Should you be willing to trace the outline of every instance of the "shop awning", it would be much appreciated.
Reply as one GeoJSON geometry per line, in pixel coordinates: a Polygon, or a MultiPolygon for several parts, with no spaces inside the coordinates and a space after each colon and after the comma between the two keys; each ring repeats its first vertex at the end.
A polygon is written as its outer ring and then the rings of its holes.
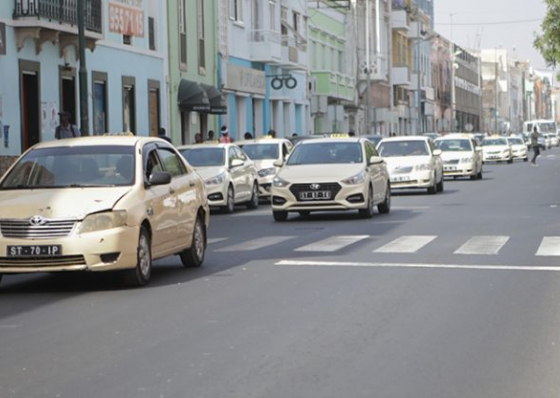
{"type": "Polygon", "coordinates": [[[206,90],[198,83],[184,79],[182,79],[179,86],[178,97],[178,103],[181,110],[186,111],[204,113],[210,112],[211,106],[206,90]]]}
{"type": "Polygon", "coordinates": [[[227,114],[227,103],[223,93],[219,91],[216,87],[210,85],[201,84],[201,86],[206,92],[210,102],[210,112],[208,113],[215,114],[227,114]]]}

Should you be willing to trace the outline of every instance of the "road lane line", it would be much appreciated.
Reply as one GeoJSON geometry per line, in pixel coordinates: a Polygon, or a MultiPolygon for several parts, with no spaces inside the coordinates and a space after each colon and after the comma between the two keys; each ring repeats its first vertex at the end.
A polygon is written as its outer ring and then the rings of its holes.
{"type": "Polygon", "coordinates": [[[509,240],[509,236],[474,236],[462,246],[454,252],[454,254],[475,255],[496,255],[500,250],[509,240]]]}
{"type": "Polygon", "coordinates": [[[256,250],[281,243],[291,239],[295,239],[295,236],[274,236],[270,237],[264,237],[251,240],[241,243],[229,246],[215,250],[217,252],[235,252],[252,251],[256,250]]]}
{"type": "Polygon", "coordinates": [[[301,247],[294,250],[297,252],[334,252],[356,243],[365,239],[369,238],[369,235],[360,235],[356,236],[335,236],[301,247]]]}
{"type": "Polygon", "coordinates": [[[438,237],[436,236],[426,236],[416,235],[414,236],[402,236],[375,250],[374,253],[415,253],[438,237]]]}
{"type": "Polygon", "coordinates": [[[208,245],[211,245],[216,244],[227,240],[230,238],[211,238],[209,239],[208,240],[208,245]]]}
{"type": "Polygon", "coordinates": [[[542,241],[536,254],[536,256],[560,256],[560,237],[544,237],[542,241]]]}
{"type": "Polygon", "coordinates": [[[522,265],[518,266],[506,265],[464,265],[442,264],[401,263],[377,263],[355,262],[337,262],[315,261],[305,261],[283,260],[274,264],[280,266],[299,266],[322,267],[353,267],[358,268],[362,267],[367,268],[381,268],[424,269],[439,269],[462,270],[486,270],[509,271],[517,271],[560,272],[560,266],[532,266],[522,265]]]}

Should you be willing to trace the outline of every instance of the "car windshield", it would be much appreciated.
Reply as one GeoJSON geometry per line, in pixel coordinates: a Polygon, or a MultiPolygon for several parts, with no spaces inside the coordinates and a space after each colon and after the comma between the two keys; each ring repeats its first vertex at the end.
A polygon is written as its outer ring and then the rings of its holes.
{"type": "Polygon", "coordinates": [[[73,147],[59,147],[34,149],[21,158],[14,167],[6,176],[1,183],[0,188],[5,190],[10,189],[66,188],[118,186],[129,186],[134,184],[135,167],[133,146],[77,146],[73,147]]]}
{"type": "Polygon", "coordinates": [[[472,151],[473,149],[470,140],[466,139],[446,139],[442,140],[436,140],[435,143],[436,147],[440,149],[444,152],[472,151]]]}
{"type": "Polygon", "coordinates": [[[180,151],[187,161],[194,167],[212,167],[221,166],[225,165],[225,148],[207,148],[201,147],[199,148],[190,148],[184,149],[180,151]]]}
{"type": "Polygon", "coordinates": [[[242,146],[243,151],[248,155],[250,159],[256,160],[273,159],[278,159],[279,153],[279,145],[270,143],[268,144],[247,144],[242,146]]]}
{"type": "Polygon", "coordinates": [[[509,144],[505,138],[486,138],[482,143],[483,146],[504,146],[509,144]]]}
{"type": "Polygon", "coordinates": [[[402,140],[404,141],[389,141],[380,143],[378,149],[380,156],[385,157],[417,156],[429,156],[430,152],[425,141],[416,140],[412,140],[408,141],[402,140]]]}
{"type": "Polygon", "coordinates": [[[524,145],[524,141],[520,138],[509,138],[508,141],[511,145],[524,145]]]}
{"type": "Polygon", "coordinates": [[[350,143],[346,142],[334,143],[330,142],[314,143],[310,142],[296,146],[288,160],[287,165],[330,164],[342,164],[363,163],[362,149],[360,143],[350,143]]]}

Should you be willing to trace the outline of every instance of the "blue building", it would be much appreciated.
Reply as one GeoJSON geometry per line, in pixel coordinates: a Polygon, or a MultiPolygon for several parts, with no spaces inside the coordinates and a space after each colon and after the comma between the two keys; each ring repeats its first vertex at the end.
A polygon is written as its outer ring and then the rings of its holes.
{"type": "MultiPolygon", "coordinates": [[[[58,120],[58,112],[63,110],[72,113],[75,125],[80,125],[78,72],[79,60],[76,3],[41,0],[5,0],[0,3],[0,31],[3,35],[0,56],[0,121],[3,127],[0,157],[7,163],[37,142],[53,139],[58,120]]],[[[97,135],[113,132],[129,131],[141,135],[157,135],[159,128],[167,126],[166,79],[167,70],[166,3],[158,0],[85,0],[86,56],[88,74],[89,132],[97,135]]]]}

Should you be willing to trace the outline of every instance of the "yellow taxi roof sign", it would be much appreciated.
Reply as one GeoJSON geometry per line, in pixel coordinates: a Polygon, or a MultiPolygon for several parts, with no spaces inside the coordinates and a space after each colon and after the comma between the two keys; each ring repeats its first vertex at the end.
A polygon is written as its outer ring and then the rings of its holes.
{"type": "Polygon", "coordinates": [[[334,133],[329,135],[330,138],[350,138],[350,135],[345,133],[334,133]]]}

